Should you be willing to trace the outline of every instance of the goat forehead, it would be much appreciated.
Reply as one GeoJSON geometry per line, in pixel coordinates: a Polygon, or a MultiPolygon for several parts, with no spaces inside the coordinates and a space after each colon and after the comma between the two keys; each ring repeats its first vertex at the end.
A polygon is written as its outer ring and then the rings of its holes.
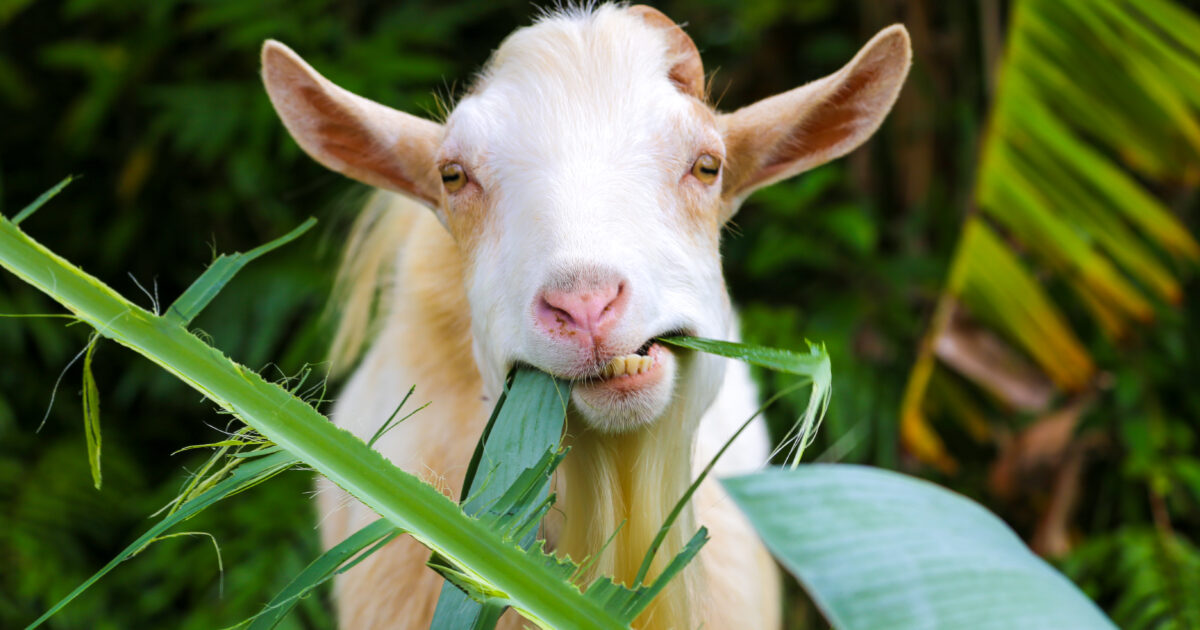
{"type": "Polygon", "coordinates": [[[591,13],[558,14],[513,34],[497,50],[471,95],[462,101],[450,119],[448,140],[454,145],[479,144],[484,157],[523,156],[531,160],[558,159],[560,153],[604,159],[662,148],[687,125],[697,103],[679,92],[668,78],[667,44],[662,33],[636,17],[607,5],[591,13]]]}
{"type": "Polygon", "coordinates": [[[670,64],[667,39],[661,29],[650,27],[641,19],[611,5],[605,5],[593,11],[567,12],[551,15],[531,26],[517,30],[504,41],[491,58],[477,87],[482,92],[496,84],[533,85],[545,87],[547,96],[575,92],[580,86],[603,85],[616,89],[636,89],[651,84],[668,83],[667,74],[670,64]]]}

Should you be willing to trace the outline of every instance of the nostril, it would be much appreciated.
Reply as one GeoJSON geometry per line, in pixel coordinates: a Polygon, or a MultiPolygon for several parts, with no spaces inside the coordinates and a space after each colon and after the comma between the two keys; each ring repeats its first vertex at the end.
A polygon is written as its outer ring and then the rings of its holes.
{"type": "Polygon", "coordinates": [[[604,306],[597,317],[601,319],[607,316],[617,307],[621,297],[624,293],[625,283],[621,282],[607,292],[603,297],[604,306]]]}
{"type": "Polygon", "coordinates": [[[540,299],[539,308],[539,314],[543,320],[553,320],[556,324],[574,327],[576,324],[576,320],[568,310],[556,305],[549,300],[544,294],[540,299]]]}

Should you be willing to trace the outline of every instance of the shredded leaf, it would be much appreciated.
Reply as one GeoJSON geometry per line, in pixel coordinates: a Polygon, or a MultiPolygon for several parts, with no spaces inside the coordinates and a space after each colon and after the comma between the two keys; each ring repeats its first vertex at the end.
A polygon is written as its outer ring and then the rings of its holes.
{"type": "Polygon", "coordinates": [[[810,398],[805,411],[782,442],[779,449],[790,449],[788,459],[793,468],[797,466],[805,450],[812,442],[827,410],[832,391],[832,376],[830,358],[823,344],[809,343],[809,354],[801,354],[781,349],[761,347],[747,344],[684,336],[658,338],[664,343],[734,359],[768,369],[806,377],[813,384],[810,398]]]}
{"type": "Polygon", "coordinates": [[[93,374],[92,365],[93,354],[98,344],[99,338],[98,334],[93,334],[85,355],[83,369],[83,382],[82,387],[84,430],[90,468],[94,486],[97,490],[101,489],[102,482],[101,463],[101,436],[99,410],[99,397],[97,385],[93,374]]]}

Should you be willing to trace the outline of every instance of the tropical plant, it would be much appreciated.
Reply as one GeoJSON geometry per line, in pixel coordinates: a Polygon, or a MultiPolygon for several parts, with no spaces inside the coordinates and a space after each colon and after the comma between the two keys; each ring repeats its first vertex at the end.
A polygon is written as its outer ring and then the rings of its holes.
{"type": "Polygon", "coordinates": [[[956,448],[969,458],[981,452],[969,443],[993,443],[999,451],[988,477],[989,490],[1030,530],[1031,545],[1041,554],[1063,558],[1063,569],[1110,609],[1121,627],[1192,627],[1198,617],[1190,599],[1178,595],[1200,588],[1194,545],[1173,526],[1173,511],[1190,523],[1200,487],[1195,453],[1197,408],[1189,393],[1173,397],[1170,372],[1137,359],[1133,330],[1165,321],[1166,333],[1150,335],[1159,362],[1185,371],[1187,340],[1171,330],[1180,322],[1172,308],[1184,303],[1184,285],[1200,257],[1200,246],[1168,205],[1171,192],[1200,184],[1200,18],[1172,1],[1020,0],[1014,3],[977,172],[973,199],[929,328],[921,341],[901,407],[901,437],[908,451],[946,475],[960,470],[956,448]],[[1091,489],[1085,488],[1089,460],[1113,460],[1116,451],[1123,454],[1123,465],[1099,474],[1091,489]],[[936,430],[930,418],[954,419],[960,428],[941,422],[936,430]],[[1154,526],[1129,522],[1150,519],[1154,526]]]}
{"type": "Polygon", "coordinates": [[[1200,19],[1168,1],[1021,0],[1014,3],[1007,50],[1000,69],[971,212],[967,217],[946,285],[912,371],[901,412],[903,442],[919,458],[949,473],[957,464],[926,419],[925,406],[929,394],[978,435],[987,432],[956,380],[935,374],[946,367],[977,385],[1004,407],[1026,413],[1046,413],[1053,403],[1054,388],[1075,396],[1096,386],[1096,362],[1051,296],[1051,291],[1068,291],[1086,308],[1101,331],[1113,340],[1127,335],[1131,322],[1146,324],[1155,317],[1156,305],[1179,304],[1182,291],[1167,259],[1189,267],[1200,259],[1200,245],[1138,176],[1157,183],[1200,182],[1200,19]],[[1036,264],[1042,276],[1029,271],[1036,264]]]}
{"type": "MultiPolygon", "coordinates": [[[[1157,554],[1153,563],[1119,565],[1131,531],[1194,550],[1200,525],[1200,391],[1200,286],[1131,223],[1126,226],[1180,285],[1182,303],[1161,309],[1153,288],[1128,279],[1154,308],[1153,327],[1130,318],[1132,334],[1110,340],[1062,275],[1002,223],[975,209],[1069,323],[1099,372],[1082,396],[1058,393],[1033,359],[1029,391],[1049,393],[1049,412],[1013,412],[937,358],[920,408],[959,470],[952,476],[905,455],[895,422],[916,348],[946,279],[976,182],[985,115],[997,95],[1022,108],[1001,77],[1014,54],[1002,55],[1006,32],[1030,26],[1019,12],[1039,14],[1041,39],[1081,49],[1041,53],[1042,61],[1088,89],[1087,108],[1122,108],[1148,99],[1126,68],[1162,73],[1157,57],[1136,59],[1147,41],[1120,24],[1077,38],[1084,28],[1051,13],[1108,15],[1162,10],[1148,30],[1185,60],[1194,59],[1195,0],[1093,3],[1074,0],[1030,12],[1026,0],[1007,2],[666,0],[656,5],[686,25],[707,58],[722,108],[731,109],[837,69],[868,33],[897,20],[909,25],[917,55],[911,81],[877,139],[848,158],[753,195],[722,244],[725,269],[747,342],[801,349],[806,335],[823,340],[836,366],[839,386],[810,456],[818,461],[858,462],[927,476],[994,509],[1044,553],[1070,551],[1060,566],[1122,624],[1131,623],[1129,602],[1178,614],[1172,594],[1200,591],[1183,553],[1157,554]]],[[[0,115],[19,124],[0,125],[0,207],[9,216],[64,171],[86,175],[60,199],[71,211],[38,213],[21,226],[107,283],[147,305],[135,283],[164,296],[180,294],[215,249],[247,249],[315,214],[323,225],[243,270],[197,318],[191,329],[270,380],[295,383],[328,343],[318,312],[327,298],[340,231],[366,195],[314,166],[285,138],[256,80],[257,49],[265,36],[300,43],[340,82],[410,111],[433,111],[434,95],[454,92],[442,77],[466,77],[502,36],[531,18],[524,0],[417,1],[386,5],[328,0],[245,2],[241,0],[20,0],[0,4],[0,115]]],[[[220,440],[237,422],[218,420],[171,375],[123,348],[102,343],[92,356],[104,422],[103,487],[94,490],[80,421],[80,371],[91,330],[54,319],[0,319],[0,558],[0,627],[18,627],[47,609],[146,529],[145,517],[176,497],[208,455],[195,449],[160,458],[184,445],[220,440]]],[[[219,541],[225,572],[206,537],[175,537],[150,546],[51,620],[53,628],[228,627],[259,610],[267,595],[280,592],[318,552],[306,472],[291,472],[190,518],[186,529],[209,532],[219,541]]],[[[1088,132],[1083,141],[1126,171],[1197,234],[1195,178],[1149,175],[1088,132]]],[[[1121,124],[1124,145],[1192,138],[1152,107],[1121,124]]],[[[301,600],[279,627],[306,630],[331,627],[327,587],[301,600]]],[[[50,303],[9,274],[0,274],[0,313],[44,313],[50,303]]],[[[805,410],[808,392],[794,390],[765,412],[777,438],[805,410]]],[[[789,630],[824,627],[799,589],[789,584],[789,630]]],[[[764,396],[788,389],[794,378],[755,368],[764,396]]],[[[1194,155],[1153,150],[1168,170],[1195,170],[1194,155]]],[[[1191,92],[1196,81],[1151,85],[1151,94],[1191,92]]],[[[969,331],[990,330],[970,311],[969,331]]],[[[1020,357],[1023,346],[992,329],[1020,357]]],[[[1082,123],[1073,114],[1062,120],[1077,134],[1082,123]]],[[[1070,92],[1048,96],[1052,111],[1070,92]]],[[[304,397],[322,410],[318,388],[304,397]]]]}
{"type": "MultiPolygon", "coordinates": [[[[551,472],[565,455],[556,452],[565,414],[565,391],[552,377],[527,368],[516,372],[486,430],[467,473],[465,510],[370,449],[371,443],[406,417],[387,419],[368,443],[333,425],[292,392],[231,361],[188,330],[188,324],[246,263],[293,239],[312,225],[311,220],[284,236],[247,253],[221,256],[163,312],[142,309],[33,241],[17,227],[70,180],[66,180],[9,220],[0,216],[0,265],[67,307],[70,318],[95,328],[87,354],[101,337],[131,348],[176,376],[249,426],[213,446],[218,451],[170,506],[167,516],[29,627],[38,626],[111,569],[160,539],[192,532],[166,533],[176,524],[229,495],[251,488],[302,462],[329,478],[383,517],[314,561],[251,621],[254,627],[272,628],[305,593],[401,533],[408,533],[435,552],[431,565],[483,607],[443,617],[434,627],[493,627],[506,606],[544,628],[627,628],[667,582],[698,552],[707,537],[703,527],[656,578],[644,579],[658,544],[652,544],[635,585],[623,586],[601,577],[582,590],[572,581],[580,566],[549,554],[532,538],[553,501],[546,498],[551,472]]],[[[850,467],[826,466],[758,473],[726,481],[726,486],[774,551],[802,580],[838,629],[905,628],[917,624],[983,627],[1112,627],[1100,611],[1060,575],[1036,557],[995,517],[963,498],[902,476],[850,467]],[[864,535],[878,548],[855,562],[855,571],[830,573],[856,554],[864,535]],[[797,530],[800,515],[820,508],[823,518],[797,530]]],[[[679,336],[664,341],[806,376],[812,387],[808,408],[797,424],[797,461],[824,411],[831,381],[828,358],[816,345],[808,355],[679,336]]],[[[98,392],[85,358],[85,414],[93,476],[99,486],[98,392]]],[[[700,482],[699,478],[674,510],[676,515],[700,482]]],[[[674,520],[664,522],[659,541],[674,520]]]]}

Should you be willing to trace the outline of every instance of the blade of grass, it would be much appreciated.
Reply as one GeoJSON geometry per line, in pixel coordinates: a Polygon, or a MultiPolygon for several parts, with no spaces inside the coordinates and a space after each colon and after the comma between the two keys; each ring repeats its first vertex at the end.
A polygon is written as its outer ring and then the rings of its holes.
{"type": "Polygon", "coordinates": [[[224,481],[181,506],[179,510],[164,518],[139,537],[112,560],[52,607],[40,617],[27,626],[26,630],[38,627],[119,564],[132,557],[175,525],[216,502],[250,488],[296,465],[300,460],[287,453],[276,453],[256,460],[252,460],[239,467],[224,481]]]}
{"type": "Polygon", "coordinates": [[[776,371],[807,377],[811,380],[813,388],[805,411],[783,442],[784,446],[794,442],[795,446],[790,457],[792,467],[798,465],[804,451],[811,443],[827,409],[832,390],[832,376],[829,356],[823,346],[809,342],[809,354],[802,354],[782,349],[761,347],[748,344],[684,336],[658,338],[664,343],[734,359],[776,371]]]}
{"type": "Polygon", "coordinates": [[[230,280],[249,262],[298,238],[316,224],[316,219],[311,217],[290,232],[254,249],[244,253],[223,254],[216,259],[186,291],[167,309],[165,317],[170,321],[184,325],[190,323],[230,280]]]}
{"type": "Polygon", "coordinates": [[[67,176],[57,184],[45,192],[15,215],[12,220],[13,225],[18,225],[30,216],[52,198],[58,194],[69,184],[74,180],[74,176],[67,176]]]}
{"type": "Polygon", "coordinates": [[[403,532],[384,519],[379,519],[356,532],[318,557],[290,582],[254,617],[248,630],[267,630],[275,628],[300,600],[321,584],[338,574],[345,572],[403,532]]]}
{"type": "MultiPolygon", "coordinates": [[[[676,503],[657,533],[645,555],[634,580],[634,585],[642,585],[652,564],[657,551],[665,539],[669,529],[674,524],[684,507],[694,494],[720,458],[740,435],[763,411],[777,400],[809,384],[808,382],[801,381],[781,390],[766,401],[746,420],[742,424],[722,446],[696,478],[683,495],[676,503]]],[[[649,603],[648,599],[645,604],[649,603]]]]}
{"type": "MultiPolygon", "coordinates": [[[[561,439],[570,392],[570,384],[528,367],[515,369],[509,378],[468,467],[462,492],[464,512],[475,516],[495,503],[531,467],[546,453],[556,449],[561,439]]],[[[451,581],[443,584],[430,630],[455,630],[466,627],[483,627],[486,606],[471,599],[451,581]]],[[[526,548],[534,541],[532,535],[518,541],[526,548]]],[[[538,502],[545,497],[546,491],[541,491],[538,502]]],[[[445,564],[440,559],[433,559],[434,564],[445,564]]]]}
{"type": "Polygon", "coordinates": [[[82,389],[84,430],[90,468],[94,486],[97,490],[101,489],[102,482],[101,463],[101,436],[99,410],[99,397],[97,385],[92,370],[92,360],[95,350],[98,345],[98,335],[92,334],[84,360],[82,389]]]}

